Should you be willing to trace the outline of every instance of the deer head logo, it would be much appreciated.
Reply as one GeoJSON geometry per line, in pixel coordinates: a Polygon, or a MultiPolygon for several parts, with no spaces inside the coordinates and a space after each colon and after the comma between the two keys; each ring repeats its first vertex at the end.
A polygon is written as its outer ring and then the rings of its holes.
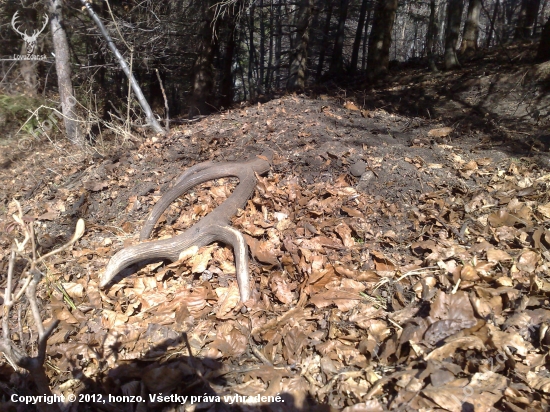
{"type": "Polygon", "coordinates": [[[32,35],[29,35],[25,32],[21,32],[16,26],[20,23],[17,21],[18,15],[18,10],[13,16],[11,23],[13,28],[15,32],[22,36],[23,40],[26,42],[27,48],[26,47],[27,52],[27,56],[31,56],[33,53],[37,43],[38,36],[43,32],[47,25],[49,21],[47,14],[44,15],[45,19],[43,26],[40,30],[34,29],[32,35]]]}

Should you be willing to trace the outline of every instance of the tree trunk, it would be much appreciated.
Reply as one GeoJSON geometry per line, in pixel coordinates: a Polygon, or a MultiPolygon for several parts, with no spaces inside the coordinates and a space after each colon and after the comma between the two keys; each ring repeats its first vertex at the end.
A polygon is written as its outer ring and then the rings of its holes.
{"type": "Polygon", "coordinates": [[[265,66],[265,30],[263,0],[259,0],[260,14],[259,18],[260,20],[260,50],[259,75],[258,88],[262,89],[265,79],[264,80],[265,66]]]}
{"type": "MultiPolygon", "coordinates": [[[[25,84],[24,89],[27,94],[31,96],[36,96],[38,89],[38,77],[36,67],[37,62],[32,60],[22,60],[20,63],[20,72],[25,84]]],[[[24,41],[21,50],[21,55],[25,56],[27,53],[27,45],[24,41]]]]}
{"type": "Polygon", "coordinates": [[[494,34],[496,20],[498,15],[499,7],[500,0],[496,0],[494,5],[493,14],[491,19],[489,32],[487,36],[486,47],[489,48],[494,34]]]}
{"type": "MultiPolygon", "coordinates": [[[[235,53],[236,43],[235,35],[236,29],[236,17],[234,13],[230,13],[226,21],[227,40],[226,45],[225,54],[223,58],[222,74],[220,84],[220,93],[221,95],[220,104],[226,108],[230,107],[234,99],[234,89],[233,66],[233,58],[235,53]]],[[[240,9],[240,5],[236,9],[240,9]]]]}
{"type": "Polygon", "coordinates": [[[342,72],[343,64],[343,48],[345,36],[345,25],[347,17],[348,12],[349,0],[340,0],[339,20],[338,27],[330,66],[328,71],[332,74],[339,74],[342,72]]]}
{"type": "Polygon", "coordinates": [[[318,80],[321,78],[323,69],[325,54],[327,49],[331,23],[333,8],[333,3],[331,0],[327,0],[327,14],[323,31],[321,49],[319,54],[318,67],[317,65],[316,79],[318,80]]]}
{"type": "Polygon", "coordinates": [[[212,0],[211,1],[199,2],[202,15],[201,27],[199,33],[200,43],[198,56],[194,64],[193,90],[193,94],[189,112],[189,118],[210,113],[214,108],[214,88],[215,84],[214,79],[213,62],[217,46],[216,42],[216,38],[213,34],[219,23],[219,19],[217,19],[214,28],[212,24],[213,16],[212,0]]]}
{"type": "Polygon", "coordinates": [[[367,76],[370,81],[386,73],[389,65],[389,52],[391,44],[391,38],[398,2],[397,0],[378,0],[370,36],[367,63],[367,76]]]}
{"type": "Polygon", "coordinates": [[[374,2],[374,0],[371,0],[371,1],[368,8],[367,18],[366,19],[364,32],[363,39],[362,44],[363,42],[362,49],[362,60],[361,69],[363,72],[366,70],[367,56],[368,38],[369,32],[368,30],[371,19],[374,2]]]}
{"type": "Polygon", "coordinates": [[[462,15],[464,4],[464,0],[450,0],[448,5],[445,39],[445,48],[444,59],[445,69],[449,70],[455,68],[460,67],[456,51],[460,28],[462,15]]]}
{"type": "Polygon", "coordinates": [[[257,85],[254,79],[255,54],[254,37],[254,26],[255,2],[252,2],[250,6],[249,17],[249,47],[248,70],[248,81],[250,97],[250,100],[254,100],[257,94],[257,90],[256,89],[257,85]]]}
{"type": "Polygon", "coordinates": [[[282,39],[283,35],[282,26],[282,2],[279,0],[277,8],[276,29],[275,54],[275,86],[277,90],[281,88],[281,67],[282,45],[282,39]]]}
{"type": "Polygon", "coordinates": [[[265,80],[264,85],[266,91],[270,91],[272,87],[272,69],[273,59],[274,37],[275,33],[274,32],[274,4],[273,0],[271,0],[270,5],[269,31],[269,43],[268,60],[265,80]]]}
{"type": "Polygon", "coordinates": [[[357,68],[359,50],[361,43],[362,35],[365,23],[365,18],[368,10],[372,0],[362,0],[361,8],[354,42],[352,52],[350,71],[353,75],[357,68]]]}
{"type": "Polygon", "coordinates": [[[543,27],[537,55],[537,61],[544,62],[550,60],[550,17],[543,27]]]}
{"type": "Polygon", "coordinates": [[[290,63],[290,75],[287,84],[288,89],[292,90],[305,88],[305,81],[307,65],[307,52],[309,40],[309,30],[308,30],[311,19],[311,15],[313,4],[313,0],[302,0],[296,18],[296,35],[294,43],[294,48],[290,63]]]}
{"type": "Polygon", "coordinates": [[[461,47],[461,52],[466,52],[470,50],[477,50],[478,47],[479,23],[481,8],[481,0],[470,0],[469,3],[466,21],[465,23],[462,42],[461,47]]]}
{"type": "Polygon", "coordinates": [[[434,57],[435,51],[436,40],[438,36],[439,28],[438,20],[436,16],[436,8],[437,10],[436,0],[430,0],[430,14],[427,32],[426,46],[427,50],[428,63],[429,67],[432,72],[438,72],[434,57]]]}
{"type": "Polygon", "coordinates": [[[533,35],[533,31],[538,12],[540,5],[540,0],[522,0],[522,2],[517,24],[514,37],[517,40],[522,39],[529,38],[533,35]]]}
{"type": "Polygon", "coordinates": [[[85,142],[83,136],[79,130],[76,114],[74,108],[76,101],[74,97],[71,74],[69,47],[65,30],[63,26],[62,7],[62,0],[50,0],[48,5],[50,14],[50,20],[52,35],[52,39],[54,50],[59,93],[60,97],[65,129],[68,139],[73,143],[79,146],[83,146],[85,142]]]}

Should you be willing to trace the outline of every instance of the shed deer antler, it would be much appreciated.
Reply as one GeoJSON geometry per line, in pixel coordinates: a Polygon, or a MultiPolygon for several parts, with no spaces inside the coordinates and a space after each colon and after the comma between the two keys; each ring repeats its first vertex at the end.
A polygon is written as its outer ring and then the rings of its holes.
{"type": "Polygon", "coordinates": [[[234,250],[238,284],[242,303],[248,301],[251,296],[250,292],[247,247],[243,236],[240,232],[229,225],[231,216],[237,213],[238,209],[244,207],[248,199],[252,194],[256,185],[256,173],[261,174],[269,171],[273,152],[264,152],[262,156],[246,162],[228,163],[218,163],[208,162],[197,164],[186,171],[177,179],[173,188],[163,195],[150,214],[140,234],[140,240],[146,240],[152,232],[155,224],[164,212],[174,200],[191,188],[206,181],[229,176],[233,176],[239,178],[239,183],[233,192],[221,205],[183,233],[172,238],[140,243],[123,249],[114,255],[109,262],[100,282],[100,287],[106,287],[119,271],[132,264],[149,259],[168,259],[172,261],[177,261],[182,252],[193,246],[201,247],[217,241],[231,245],[234,250]]]}
{"type": "Polygon", "coordinates": [[[23,40],[27,43],[27,55],[32,55],[36,46],[38,37],[44,30],[49,22],[49,18],[47,14],[44,14],[45,20],[43,25],[41,29],[37,31],[37,29],[33,30],[33,34],[29,36],[26,32],[21,32],[16,26],[18,23],[17,18],[18,20],[18,11],[13,15],[11,23],[13,28],[15,32],[22,36],[23,40]]]}

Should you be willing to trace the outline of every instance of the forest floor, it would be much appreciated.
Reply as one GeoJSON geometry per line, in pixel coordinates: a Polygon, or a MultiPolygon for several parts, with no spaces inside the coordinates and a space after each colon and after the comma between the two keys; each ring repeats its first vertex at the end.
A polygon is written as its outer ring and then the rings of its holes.
{"type": "MultiPolygon", "coordinates": [[[[35,220],[39,253],[43,254],[69,240],[79,217],[86,221],[86,233],[72,248],[45,261],[40,268],[46,275],[38,290],[45,322],[62,321],[48,341],[46,369],[54,394],[91,394],[69,410],[142,411],[261,409],[252,397],[237,403],[234,397],[274,396],[274,402],[263,404],[263,410],[430,411],[544,411],[550,409],[550,155],[548,65],[534,66],[519,48],[512,47],[469,59],[461,70],[435,74],[417,67],[394,68],[386,82],[368,88],[358,85],[318,87],[301,95],[285,95],[209,116],[198,123],[174,128],[167,137],[147,137],[126,147],[111,147],[94,154],[79,153],[64,142],[36,142],[32,150],[2,153],[0,176],[0,286],[4,289],[9,253],[14,238],[22,239],[11,216],[16,210],[14,198],[19,200],[27,221],[35,220]],[[205,160],[230,161],[254,157],[268,147],[276,153],[270,173],[259,178],[258,189],[232,225],[245,235],[249,247],[255,301],[241,312],[232,250],[216,243],[174,264],[155,263],[126,269],[106,291],[99,288],[99,279],[110,257],[124,246],[138,242],[138,232],[152,207],[182,171],[205,160]],[[143,402],[118,403],[107,395],[143,396],[143,402]],[[151,398],[160,394],[189,396],[183,400],[151,398]]],[[[157,226],[154,238],[175,236],[221,203],[236,184],[227,178],[200,185],[173,203],[157,226]]],[[[12,394],[33,394],[28,377],[2,360],[0,364],[0,410],[33,410],[8,401],[12,394]]],[[[21,301],[21,312],[11,310],[12,339],[31,352],[36,333],[26,300],[21,301]]]]}

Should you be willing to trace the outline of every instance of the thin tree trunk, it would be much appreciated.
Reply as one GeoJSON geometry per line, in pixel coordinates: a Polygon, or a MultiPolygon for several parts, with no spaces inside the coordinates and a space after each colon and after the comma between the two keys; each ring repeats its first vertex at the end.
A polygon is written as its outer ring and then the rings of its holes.
{"type": "Polygon", "coordinates": [[[273,58],[274,36],[274,11],[273,0],[271,0],[270,7],[269,30],[269,47],[267,68],[266,72],[266,76],[264,85],[266,91],[270,91],[272,87],[272,70],[273,58]]]}
{"type": "Polygon", "coordinates": [[[253,100],[257,94],[256,85],[254,81],[254,65],[255,57],[254,34],[254,28],[255,20],[254,22],[255,6],[255,2],[252,2],[250,7],[249,24],[249,50],[248,73],[248,82],[249,86],[250,100],[253,100]]]}
{"type": "Polygon", "coordinates": [[[500,0],[496,0],[494,5],[493,14],[491,19],[489,32],[487,36],[486,47],[489,48],[494,34],[496,20],[498,15],[499,7],[500,0]]]}
{"type": "Polygon", "coordinates": [[[260,53],[259,72],[260,70],[259,76],[258,87],[260,88],[264,85],[264,80],[265,66],[264,68],[265,60],[265,32],[264,15],[264,11],[263,7],[264,5],[263,0],[259,0],[260,14],[259,18],[260,20],[260,53]]]}
{"type": "Polygon", "coordinates": [[[368,11],[366,20],[365,25],[363,38],[362,45],[362,60],[361,69],[363,72],[366,70],[367,58],[367,54],[368,40],[369,30],[368,30],[371,19],[373,7],[375,0],[371,0],[369,3],[368,11]]]}
{"type": "Polygon", "coordinates": [[[220,20],[217,19],[214,26],[212,25],[213,15],[212,1],[201,2],[200,3],[202,18],[200,32],[200,47],[198,55],[194,65],[193,94],[189,111],[189,118],[199,115],[203,115],[211,112],[214,107],[214,85],[215,87],[213,65],[217,44],[216,37],[212,35],[217,29],[220,20]]]}
{"type": "Polygon", "coordinates": [[[331,23],[333,8],[333,3],[331,0],[327,0],[327,14],[323,31],[321,48],[319,58],[316,75],[316,79],[319,80],[321,77],[323,69],[325,55],[328,44],[329,35],[331,23]]]}
{"type": "Polygon", "coordinates": [[[447,14],[445,40],[445,50],[444,57],[445,69],[449,70],[460,66],[456,51],[457,51],[457,43],[458,41],[462,15],[464,4],[464,0],[450,0],[448,5],[447,14]]]}
{"type": "Polygon", "coordinates": [[[470,50],[477,50],[478,46],[479,27],[479,23],[481,8],[481,0],[469,0],[469,3],[467,15],[463,33],[463,37],[461,47],[461,51],[462,53],[466,52],[470,50]]]}
{"type": "Polygon", "coordinates": [[[537,55],[537,61],[542,62],[550,60],[550,17],[543,27],[537,55]]]}
{"type": "Polygon", "coordinates": [[[277,8],[276,29],[275,56],[275,86],[278,91],[281,86],[281,67],[282,45],[282,39],[283,35],[282,28],[282,2],[283,1],[279,0],[277,8]]]}
{"type": "Polygon", "coordinates": [[[340,0],[339,20],[335,42],[329,70],[330,74],[339,74],[342,72],[343,64],[343,48],[345,36],[345,25],[347,17],[349,2],[349,0],[340,0]]]}
{"type": "MultiPolygon", "coordinates": [[[[220,104],[226,108],[230,107],[234,99],[234,89],[233,66],[233,58],[235,53],[236,43],[235,35],[236,29],[236,17],[234,12],[231,12],[225,20],[227,33],[227,39],[225,53],[223,60],[222,74],[220,84],[220,91],[221,95],[220,104]]],[[[237,3],[236,10],[240,10],[240,3],[237,3]]]]}
{"type": "Polygon", "coordinates": [[[370,36],[367,63],[367,77],[371,80],[380,76],[387,72],[389,64],[389,53],[391,44],[393,27],[398,4],[398,0],[378,0],[370,36]]]}
{"type": "Polygon", "coordinates": [[[49,0],[50,20],[58,81],[58,86],[62,109],[64,124],[68,139],[73,143],[79,146],[83,146],[85,142],[83,136],[79,131],[77,117],[74,108],[76,101],[74,95],[71,77],[71,73],[69,47],[65,30],[63,26],[62,7],[62,0],[49,0]]]}
{"type": "Polygon", "coordinates": [[[428,60],[429,67],[432,72],[438,72],[434,57],[435,51],[435,46],[436,40],[438,36],[439,27],[438,20],[436,17],[436,8],[437,10],[436,0],[430,0],[430,14],[428,26],[426,44],[428,60]]]}
{"type": "MultiPolygon", "coordinates": [[[[20,72],[25,84],[25,92],[31,96],[35,96],[38,91],[38,77],[36,69],[36,61],[30,60],[22,60],[20,63],[20,72]]],[[[21,50],[21,55],[25,56],[27,53],[27,45],[24,41],[21,50]]]]}
{"type": "Polygon", "coordinates": [[[359,50],[361,44],[362,34],[364,27],[365,19],[371,0],[362,0],[359,18],[354,42],[352,50],[352,55],[351,59],[350,72],[352,73],[356,72],[358,60],[359,50]]]}
{"type": "MultiPolygon", "coordinates": [[[[118,60],[120,65],[130,82],[132,88],[140,105],[145,113],[148,122],[155,132],[165,134],[165,130],[157,121],[138,83],[131,72],[129,67],[122,55],[115,45],[107,30],[89,3],[85,0],[81,0],[81,2],[87,10],[90,16],[98,28],[105,40],[109,48],[118,60]]],[[[61,0],[53,0],[57,2],[61,0]]]]}
{"type": "Polygon", "coordinates": [[[305,81],[307,66],[307,54],[309,39],[309,25],[311,21],[311,15],[313,4],[313,0],[302,0],[296,18],[296,35],[294,43],[295,44],[290,63],[290,75],[287,84],[287,88],[291,90],[305,88],[305,81]]]}
{"type": "Polygon", "coordinates": [[[514,37],[516,40],[523,39],[531,37],[534,33],[534,29],[538,15],[538,11],[540,7],[540,0],[522,0],[521,6],[518,18],[515,32],[514,37]]]}

